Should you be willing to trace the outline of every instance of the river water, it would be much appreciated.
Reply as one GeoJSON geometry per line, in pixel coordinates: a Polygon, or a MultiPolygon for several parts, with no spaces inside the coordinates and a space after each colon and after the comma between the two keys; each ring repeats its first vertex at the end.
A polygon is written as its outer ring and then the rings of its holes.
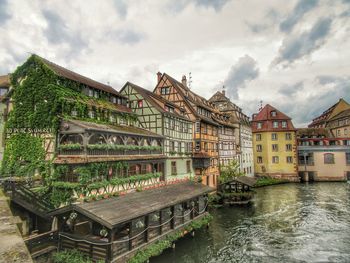
{"type": "Polygon", "coordinates": [[[229,207],[212,210],[211,213],[214,217],[209,229],[203,229],[196,232],[194,238],[188,236],[176,242],[176,250],[170,249],[164,251],[162,255],[151,259],[150,263],[189,263],[206,262],[210,263],[219,262],[328,262],[350,262],[350,183],[315,183],[313,184],[288,184],[265,187],[256,189],[257,193],[254,204],[248,207],[229,207]]]}

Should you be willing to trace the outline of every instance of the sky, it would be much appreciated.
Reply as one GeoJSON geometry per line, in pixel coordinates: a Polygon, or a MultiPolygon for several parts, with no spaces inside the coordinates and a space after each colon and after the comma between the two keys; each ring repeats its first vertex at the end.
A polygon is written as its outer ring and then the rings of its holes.
{"type": "Polygon", "coordinates": [[[217,91],[225,87],[226,93],[249,116],[258,111],[260,104],[270,104],[291,117],[296,127],[304,127],[315,117],[342,98],[350,102],[350,0],[293,0],[289,1],[275,0],[172,0],[76,0],[72,1],[58,0],[0,0],[0,75],[12,72],[33,53],[37,54],[71,70],[111,86],[119,91],[127,80],[152,91],[156,84],[156,72],[165,72],[180,81],[183,75],[191,76],[191,90],[208,99],[217,91]]]}

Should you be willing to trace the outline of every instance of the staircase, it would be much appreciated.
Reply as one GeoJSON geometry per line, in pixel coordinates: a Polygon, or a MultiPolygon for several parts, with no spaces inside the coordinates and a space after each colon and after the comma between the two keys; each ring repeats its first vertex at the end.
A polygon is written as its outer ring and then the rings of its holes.
{"type": "Polygon", "coordinates": [[[6,191],[13,202],[21,206],[31,212],[43,218],[48,218],[47,213],[55,208],[48,202],[41,198],[38,194],[34,192],[24,185],[11,181],[3,181],[4,190],[6,191]]]}

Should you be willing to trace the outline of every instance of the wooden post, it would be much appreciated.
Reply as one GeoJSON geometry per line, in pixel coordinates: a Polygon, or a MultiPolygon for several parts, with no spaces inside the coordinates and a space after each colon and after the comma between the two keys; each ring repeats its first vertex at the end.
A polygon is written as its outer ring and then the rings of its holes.
{"type": "MultiPolygon", "coordinates": [[[[160,209],[159,214],[159,225],[163,224],[162,223],[162,212],[160,209]]],[[[163,234],[162,233],[162,226],[160,226],[159,229],[159,235],[163,234]]]]}
{"type": "Polygon", "coordinates": [[[108,241],[109,239],[109,243],[111,243],[108,247],[108,260],[111,261],[112,261],[113,257],[113,243],[116,230],[115,228],[111,230],[110,231],[110,235],[108,241]]]}
{"type": "Polygon", "coordinates": [[[171,224],[171,229],[174,229],[175,227],[175,206],[172,206],[171,208],[171,212],[173,219],[172,217],[171,224]]]}
{"type": "Polygon", "coordinates": [[[130,238],[129,243],[129,251],[132,250],[132,239],[131,241],[132,235],[132,220],[129,224],[129,240],[130,238]]]}
{"type": "Polygon", "coordinates": [[[145,242],[148,242],[149,240],[149,228],[148,230],[149,224],[149,214],[145,216],[145,228],[147,229],[145,233],[145,242]]]}

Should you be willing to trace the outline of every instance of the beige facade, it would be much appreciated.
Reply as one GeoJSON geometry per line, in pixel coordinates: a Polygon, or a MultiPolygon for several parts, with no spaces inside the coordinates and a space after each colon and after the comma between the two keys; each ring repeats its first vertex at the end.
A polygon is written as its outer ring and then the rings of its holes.
{"type": "Polygon", "coordinates": [[[338,146],[328,145],[326,146],[299,146],[299,174],[303,181],[345,181],[350,175],[350,148],[342,145],[338,146]],[[303,160],[306,159],[306,162],[303,160]]]}

